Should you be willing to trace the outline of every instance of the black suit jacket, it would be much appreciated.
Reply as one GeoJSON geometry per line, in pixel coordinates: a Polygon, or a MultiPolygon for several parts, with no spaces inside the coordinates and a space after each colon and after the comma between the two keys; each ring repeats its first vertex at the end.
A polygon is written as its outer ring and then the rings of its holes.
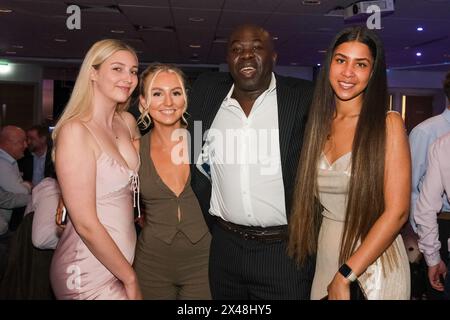
{"type": "MultiPolygon", "coordinates": [[[[288,222],[291,208],[293,190],[295,186],[296,174],[307,116],[313,93],[313,86],[310,81],[276,75],[276,86],[278,110],[279,136],[282,172],[285,194],[285,203],[288,222]]],[[[224,99],[231,88],[233,81],[229,73],[208,73],[200,76],[194,84],[189,97],[189,106],[188,111],[191,115],[188,126],[191,137],[191,160],[192,166],[191,185],[198,199],[207,223],[211,228],[213,221],[209,213],[211,192],[211,183],[195,166],[200,150],[199,146],[194,146],[196,140],[201,141],[203,147],[204,140],[198,136],[209,129],[224,99]],[[194,121],[201,121],[202,133],[195,129],[194,121]]]]}
{"type": "MultiPolygon", "coordinates": [[[[21,173],[22,171],[22,177],[24,181],[27,181],[32,182],[33,176],[33,155],[27,150],[24,156],[24,157],[19,160],[18,161],[18,166],[21,173]]],[[[54,171],[53,163],[51,157],[51,145],[47,150],[46,157],[45,161],[44,174],[45,177],[49,176],[53,176],[52,175],[54,171]]]]}

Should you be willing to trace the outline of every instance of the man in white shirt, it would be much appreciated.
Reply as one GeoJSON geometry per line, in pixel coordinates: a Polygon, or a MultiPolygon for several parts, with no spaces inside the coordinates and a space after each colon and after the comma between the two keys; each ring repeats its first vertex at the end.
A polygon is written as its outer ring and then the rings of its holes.
{"type": "MultiPolygon", "coordinates": [[[[419,195],[421,191],[422,185],[428,166],[428,162],[427,158],[429,147],[440,137],[450,132],[450,103],[442,113],[426,120],[417,125],[410,133],[409,138],[412,161],[412,187],[410,213],[410,222],[413,229],[417,232],[416,226],[413,218],[419,195]]],[[[448,72],[443,86],[444,92],[449,102],[450,102],[450,71],[448,72]]],[[[446,212],[450,212],[450,204],[447,198],[443,196],[442,199],[442,211],[446,212]]]]}
{"type": "MultiPolygon", "coordinates": [[[[31,184],[23,181],[17,164],[17,160],[23,157],[25,149],[27,146],[25,133],[21,128],[13,126],[5,126],[0,132],[0,188],[13,193],[30,194],[32,186],[31,184]]],[[[10,209],[0,209],[0,235],[6,233],[8,230],[8,225],[11,218],[12,210],[10,209]]]]}
{"type": "MultiPolygon", "coordinates": [[[[450,281],[447,268],[442,258],[440,251],[442,243],[439,239],[440,232],[438,225],[437,216],[442,207],[442,194],[450,200],[450,132],[436,141],[430,148],[428,159],[428,169],[424,179],[422,191],[420,194],[414,214],[414,218],[418,228],[419,240],[419,250],[424,253],[425,260],[428,266],[428,276],[431,286],[438,291],[444,291],[444,284],[441,279],[447,276],[447,286],[446,290],[447,298],[450,298],[450,292],[448,286],[450,281]]],[[[450,246],[450,235],[447,230],[447,234],[440,234],[445,241],[448,249],[450,246]]],[[[450,253],[448,250],[443,254],[448,257],[450,253]]]]}
{"type": "Polygon", "coordinates": [[[276,57],[271,36],[265,29],[252,25],[244,25],[235,29],[229,38],[227,57],[230,72],[206,74],[199,77],[191,90],[190,103],[191,122],[188,127],[195,143],[199,137],[195,131],[197,120],[201,121],[203,137],[202,148],[193,148],[193,161],[198,164],[193,167],[191,183],[212,233],[209,270],[212,299],[309,299],[314,269],[313,258],[302,266],[298,266],[286,253],[287,230],[292,196],[306,118],[312,95],[312,85],[309,81],[278,76],[272,72],[276,57]],[[202,149],[201,154],[195,154],[197,149],[202,149]]]}
{"type": "MultiPolygon", "coordinates": [[[[410,223],[416,233],[420,233],[416,224],[415,219],[423,214],[416,212],[418,205],[418,200],[422,193],[424,181],[430,167],[428,154],[430,147],[437,139],[450,133],[450,103],[449,103],[442,113],[436,116],[430,118],[417,125],[411,132],[409,138],[411,150],[412,162],[412,187],[410,217],[410,223]]],[[[441,194],[440,208],[437,213],[437,219],[439,235],[441,245],[442,263],[447,262],[447,254],[448,250],[446,238],[450,232],[450,202],[446,194],[441,194]]],[[[443,88],[448,101],[450,102],[450,71],[448,72],[444,81],[443,88]]],[[[437,265],[436,258],[430,259],[424,254],[426,263],[429,267],[427,272],[435,274],[436,268],[430,268],[437,265]]],[[[430,299],[440,299],[442,294],[428,288],[427,293],[430,299]]],[[[430,277],[430,284],[432,284],[432,288],[436,289],[432,282],[430,277]]],[[[422,245],[422,252],[424,248],[422,245]]]]}

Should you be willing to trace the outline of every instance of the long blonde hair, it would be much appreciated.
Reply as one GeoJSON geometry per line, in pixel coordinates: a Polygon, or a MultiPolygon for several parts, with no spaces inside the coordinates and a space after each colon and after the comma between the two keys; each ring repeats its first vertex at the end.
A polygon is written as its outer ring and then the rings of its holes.
{"type": "MultiPolygon", "coordinates": [[[[97,42],[90,48],[85,57],[82,64],[78,75],[70,98],[66,106],[53,131],[52,136],[54,142],[53,155],[52,153],[53,159],[55,150],[57,137],[60,129],[69,121],[75,119],[79,119],[85,117],[89,117],[92,113],[93,88],[90,76],[92,68],[98,69],[103,62],[116,52],[123,50],[128,51],[134,55],[137,58],[135,50],[123,42],[115,39],[106,39],[97,42]]],[[[121,112],[128,109],[130,98],[126,102],[117,104],[116,111],[121,112]]]]}
{"type": "Polygon", "coordinates": [[[186,82],[184,73],[177,67],[173,65],[169,64],[157,63],[158,62],[150,64],[141,74],[140,77],[139,92],[140,96],[144,97],[146,101],[146,106],[142,105],[139,100],[139,107],[140,115],[137,121],[138,125],[143,129],[147,129],[151,125],[152,121],[149,112],[149,108],[151,104],[151,95],[147,97],[146,95],[148,91],[150,91],[157,76],[159,74],[162,72],[166,72],[175,74],[179,80],[185,102],[182,119],[182,123],[185,127],[187,125],[187,121],[184,116],[187,109],[187,105],[186,82]]]}

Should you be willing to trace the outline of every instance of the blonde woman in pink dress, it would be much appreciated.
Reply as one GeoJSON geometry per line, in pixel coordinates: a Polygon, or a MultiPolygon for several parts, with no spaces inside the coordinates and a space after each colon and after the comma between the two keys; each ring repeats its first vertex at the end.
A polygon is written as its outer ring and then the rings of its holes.
{"type": "Polygon", "coordinates": [[[137,172],[140,164],[137,141],[136,124],[133,116],[126,112],[130,97],[137,84],[138,61],[135,52],[125,44],[116,40],[103,40],[94,44],[86,55],[82,65],[70,99],[53,133],[56,170],[64,201],[70,218],[54,254],[50,271],[51,283],[57,299],[142,299],[136,275],[132,267],[136,238],[133,214],[133,196],[138,190],[137,172]]]}

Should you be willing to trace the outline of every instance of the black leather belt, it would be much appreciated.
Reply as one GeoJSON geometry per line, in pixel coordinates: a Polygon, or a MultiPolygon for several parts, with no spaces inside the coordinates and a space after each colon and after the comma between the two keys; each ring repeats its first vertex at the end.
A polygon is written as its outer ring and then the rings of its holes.
{"type": "Polygon", "coordinates": [[[442,212],[438,213],[437,218],[440,220],[450,220],[450,212],[440,211],[442,212]]]}
{"type": "Polygon", "coordinates": [[[286,225],[277,226],[262,228],[264,227],[245,226],[232,223],[224,220],[216,216],[217,223],[223,230],[231,232],[237,235],[246,240],[254,240],[264,242],[270,242],[283,241],[288,239],[288,226],[286,225]]]}

